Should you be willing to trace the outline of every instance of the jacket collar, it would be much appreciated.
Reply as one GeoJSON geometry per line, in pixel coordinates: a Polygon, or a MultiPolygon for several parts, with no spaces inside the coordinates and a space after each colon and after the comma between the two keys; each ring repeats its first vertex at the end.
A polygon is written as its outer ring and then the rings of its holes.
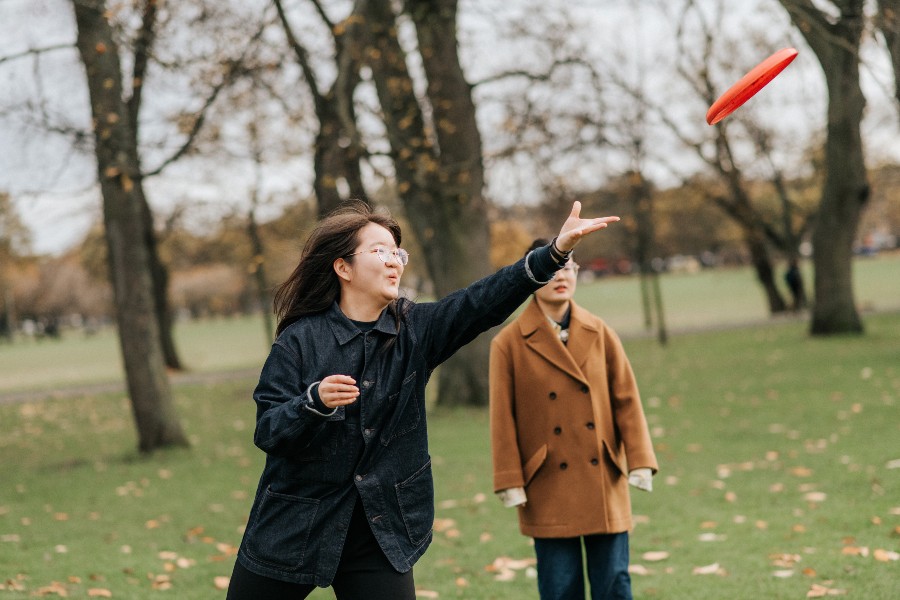
{"type": "Polygon", "coordinates": [[[572,302],[571,307],[568,344],[564,346],[550,324],[549,320],[539,307],[536,300],[532,299],[517,321],[521,334],[525,339],[526,345],[544,359],[582,383],[588,384],[584,371],[593,345],[597,338],[598,329],[591,321],[589,312],[572,302]]]}
{"type": "MultiPolygon", "coordinates": [[[[326,317],[331,327],[337,341],[339,345],[344,345],[362,333],[358,328],[340,309],[336,300],[327,312],[326,317]]],[[[390,335],[398,335],[398,330],[395,318],[387,308],[381,312],[373,330],[390,335]]]]}

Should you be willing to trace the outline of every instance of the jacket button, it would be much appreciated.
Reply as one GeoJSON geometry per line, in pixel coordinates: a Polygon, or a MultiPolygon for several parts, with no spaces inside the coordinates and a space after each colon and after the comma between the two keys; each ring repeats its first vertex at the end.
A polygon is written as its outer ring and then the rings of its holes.
{"type": "Polygon", "coordinates": [[[362,384],[364,388],[370,388],[373,383],[372,381],[368,380],[364,380],[362,383],[362,384]]]}
{"type": "Polygon", "coordinates": [[[583,385],[581,388],[582,393],[588,393],[589,389],[586,385],[583,385]]]}
{"type": "Polygon", "coordinates": [[[356,474],[355,479],[357,481],[362,481],[363,479],[363,475],[356,474]]]}
{"type": "Polygon", "coordinates": [[[556,426],[553,431],[556,435],[560,435],[562,431],[561,427],[556,426]]]}
{"type": "Polygon", "coordinates": [[[560,465],[560,469],[562,470],[566,470],[568,466],[569,465],[565,462],[562,462],[560,465]]]}
{"type": "Polygon", "coordinates": [[[592,458],[590,462],[591,462],[591,464],[595,466],[599,464],[599,462],[597,458],[592,458]]]}
{"type": "Polygon", "coordinates": [[[595,426],[593,422],[588,422],[586,425],[587,429],[592,430],[596,429],[595,428],[595,426]]]}
{"type": "Polygon", "coordinates": [[[557,394],[554,392],[550,392],[549,394],[549,398],[552,400],[554,400],[557,398],[557,394]]]}
{"type": "Polygon", "coordinates": [[[369,428],[365,428],[367,429],[364,429],[364,435],[368,437],[371,437],[374,433],[374,429],[369,428]]]}

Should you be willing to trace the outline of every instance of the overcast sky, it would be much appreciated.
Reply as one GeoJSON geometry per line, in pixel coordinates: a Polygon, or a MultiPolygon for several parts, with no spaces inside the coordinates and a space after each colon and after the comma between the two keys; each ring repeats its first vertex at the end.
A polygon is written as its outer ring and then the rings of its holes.
{"type": "MultiPolygon", "coordinates": [[[[93,158],[82,150],[74,151],[65,137],[40,135],[18,108],[40,96],[45,102],[35,108],[59,123],[86,129],[89,116],[88,99],[75,47],[41,56],[0,63],[0,185],[12,194],[22,217],[33,233],[33,249],[39,253],[57,253],[80,241],[89,225],[99,219],[100,196],[93,184],[96,175],[93,158]]],[[[565,3],[577,19],[587,48],[602,61],[616,56],[621,76],[644,86],[648,93],[671,102],[673,114],[702,134],[705,106],[681,104],[670,59],[676,50],[671,23],[651,1],[576,0],[565,3]]],[[[726,61],[742,72],[767,56],[746,52],[749,34],[765,35],[767,47],[773,51],[791,44],[802,50],[796,62],[744,108],[755,116],[777,125],[793,137],[804,137],[821,124],[826,104],[822,74],[815,57],[796,36],[783,9],[773,0],[727,2],[729,10],[720,34],[742,53],[726,61]]],[[[207,208],[197,211],[195,218],[216,220],[218,211],[227,212],[243,205],[253,184],[253,169],[245,162],[217,157],[215,161],[184,163],[147,182],[148,196],[155,209],[165,213],[175,201],[188,199],[207,208]]],[[[531,66],[540,57],[524,56],[513,40],[498,39],[491,16],[503,11],[514,13],[522,4],[495,0],[463,0],[460,5],[461,55],[469,81],[478,81],[501,68],[531,66]]],[[[0,58],[36,48],[75,43],[74,21],[68,0],[0,0],[0,58]]],[[[887,57],[872,49],[864,53],[863,83],[870,101],[864,131],[871,160],[900,160],[900,138],[895,107],[890,96],[893,82],[887,57]]],[[[309,193],[312,179],[311,160],[299,154],[292,162],[269,165],[263,179],[268,193],[288,198],[309,193]]],[[[628,167],[613,153],[599,153],[586,164],[573,166],[573,177],[586,185],[601,184],[603,176],[628,167]]],[[[502,190],[517,189],[520,198],[530,190],[527,175],[509,166],[489,172],[489,194],[502,195],[502,190]]],[[[491,148],[490,109],[486,105],[479,116],[487,150],[491,148]]],[[[660,148],[676,147],[661,132],[656,140],[660,148]]],[[[721,91],[725,90],[737,76],[722,74],[721,91]]],[[[660,166],[654,176],[664,180],[666,170],[660,166]]]]}

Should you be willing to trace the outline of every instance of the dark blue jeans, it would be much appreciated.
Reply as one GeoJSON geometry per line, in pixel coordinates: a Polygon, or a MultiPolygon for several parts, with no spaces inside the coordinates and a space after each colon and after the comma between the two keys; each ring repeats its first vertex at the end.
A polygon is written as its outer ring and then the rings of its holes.
{"type": "Polygon", "coordinates": [[[538,586],[541,600],[585,600],[582,554],[582,539],[584,543],[591,600],[632,600],[630,577],[628,573],[629,555],[628,532],[618,534],[596,535],[572,538],[534,538],[537,560],[538,586]]]}

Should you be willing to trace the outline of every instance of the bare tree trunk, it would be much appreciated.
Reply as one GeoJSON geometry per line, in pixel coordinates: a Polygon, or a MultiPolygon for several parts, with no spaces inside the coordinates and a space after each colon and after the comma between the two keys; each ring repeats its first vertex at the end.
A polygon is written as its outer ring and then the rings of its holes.
{"type": "Polygon", "coordinates": [[[745,232],[746,243],[751,256],[751,261],[757,278],[765,293],[770,314],[776,314],[787,311],[788,306],[777,287],[771,256],[763,238],[759,235],[754,235],[754,232],[745,232]]]}
{"type": "Polygon", "coordinates": [[[314,159],[314,188],[318,204],[320,218],[330,213],[349,197],[367,201],[360,168],[363,151],[355,126],[356,118],[353,101],[353,93],[360,80],[359,70],[362,62],[359,26],[359,6],[355,7],[350,16],[338,25],[331,22],[318,5],[320,16],[333,35],[336,51],[335,66],[338,73],[331,88],[324,93],[320,92],[319,85],[309,61],[309,54],[295,33],[288,19],[281,0],[273,0],[290,46],[301,69],[312,96],[319,129],[316,137],[314,159]],[[347,189],[342,193],[340,187],[342,181],[347,189]]]}
{"type": "MultiPolygon", "coordinates": [[[[157,240],[151,208],[144,193],[141,178],[136,178],[137,184],[135,189],[140,201],[144,224],[144,233],[143,237],[151,267],[151,273],[161,346],[165,364],[170,369],[183,371],[183,365],[178,354],[173,335],[174,319],[168,296],[168,287],[169,279],[168,270],[159,257],[157,240]]],[[[157,18],[159,5],[158,0],[143,0],[141,24],[134,46],[134,62],[131,75],[133,87],[132,92],[126,103],[126,110],[130,124],[131,142],[137,154],[139,146],[139,117],[143,95],[143,86],[151,53],[156,37],[157,18]]],[[[140,165],[140,157],[138,153],[137,164],[140,165]]]]}
{"type": "MultiPolygon", "coordinates": [[[[366,2],[363,0],[370,47],[367,53],[385,120],[400,191],[407,217],[415,228],[436,293],[441,297],[489,274],[489,231],[483,194],[484,174],[481,143],[470,89],[459,63],[456,33],[456,0],[407,1],[406,9],[416,27],[420,53],[428,82],[426,95],[431,118],[428,126],[416,97],[406,63],[406,56],[398,41],[395,17],[388,2],[366,2]]],[[[484,405],[488,400],[488,336],[482,336],[463,348],[439,369],[438,402],[447,405],[467,404],[484,405]]]]}
{"type": "Polygon", "coordinates": [[[95,150],[102,195],[105,231],[110,263],[110,274],[114,293],[119,337],[128,389],[138,433],[140,451],[147,452],[166,446],[187,446],[188,442],[177,417],[163,358],[153,288],[150,259],[143,240],[146,229],[139,188],[141,184],[137,150],[134,144],[133,125],[122,99],[121,72],[117,45],[106,16],[105,3],[101,0],[72,0],[78,29],[77,46],[86,70],[95,132],[95,150]]]}
{"type": "Polygon", "coordinates": [[[652,198],[648,184],[642,173],[636,170],[631,174],[630,188],[634,210],[636,229],[636,254],[639,267],[642,296],[645,314],[645,322],[649,330],[655,320],[657,327],[657,339],[661,345],[666,345],[668,340],[668,334],[665,322],[661,292],[658,273],[651,266],[651,256],[655,242],[655,231],[653,219],[653,211],[652,198]],[[655,310],[655,319],[652,317],[655,310]]]}
{"type": "Polygon", "coordinates": [[[841,12],[838,21],[824,14],[809,0],[781,0],[795,24],[817,56],[823,68],[829,95],[827,134],[825,145],[825,180],[813,237],[815,277],[815,292],[811,328],[813,336],[846,333],[862,333],[863,328],[854,299],[852,276],[852,250],[862,210],[869,196],[869,186],[865,166],[860,128],[865,102],[859,80],[859,46],[865,26],[864,0],[833,1],[841,12]]]}
{"type": "Polygon", "coordinates": [[[900,110],[900,0],[878,0],[879,11],[878,26],[882,32],[891,58],[895,81],[895,95],[898,110],[900,110]]]}

